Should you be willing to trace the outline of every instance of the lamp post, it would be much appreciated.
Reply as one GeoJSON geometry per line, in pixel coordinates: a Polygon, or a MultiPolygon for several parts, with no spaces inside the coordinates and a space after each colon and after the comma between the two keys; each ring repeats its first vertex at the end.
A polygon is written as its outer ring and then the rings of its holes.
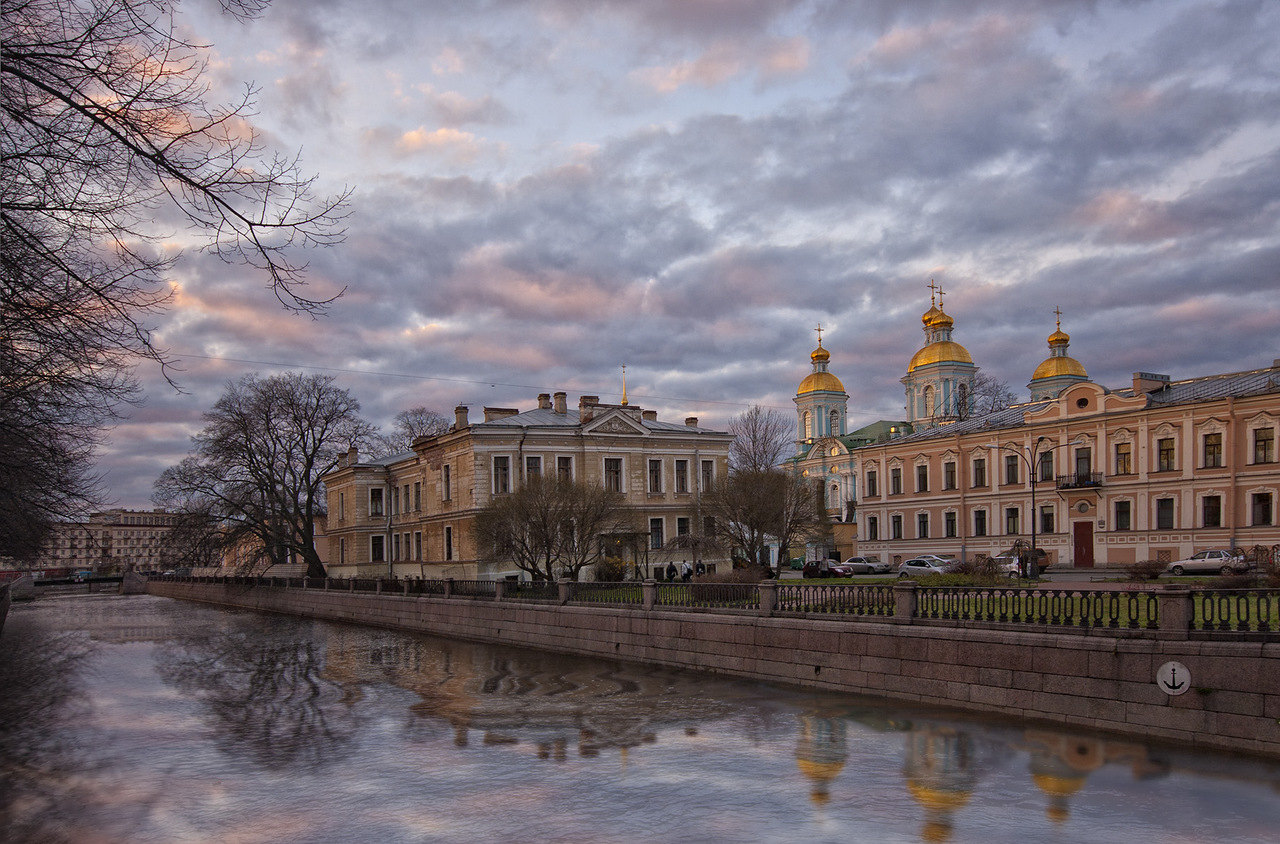
{"type": "Polygon", "coordinates": [[[1048,438],[1042,435],[1035,440],[1032,445],[1023,447],[1009,444],[987,444],[1016,455],[1022,459],[1027,465],[1030,486],[1031,506],[1030,520],[1031,526],[1031,553],[1026,568],[1026,574],[1028,578],[1038,578],[1038,564],[1036,556],[1036,542],[1038,513],[1036,507],[1037,468],[1036,464],[1040,451],[1040,447],[1048,438]]]}

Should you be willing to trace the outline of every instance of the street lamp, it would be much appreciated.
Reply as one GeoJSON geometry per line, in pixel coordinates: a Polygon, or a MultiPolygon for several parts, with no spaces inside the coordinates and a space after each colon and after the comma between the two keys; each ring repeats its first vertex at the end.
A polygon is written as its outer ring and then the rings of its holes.
{"type": "Polygon", "coordinates": [[[1030,483],[1031,509],[1030,517],[1031,529],[1031,552],[1026,568],[1026,576],[1033,579],[1038,577],[1038,563],[1036,555],[1036,538],[1038,513],[1036,506],[1037,468],[1036,464],[1040,451],[1040,447],[1048,438],[1042,434],[1029,446],[1024,447],[1007,444],[988,443],[986,447],[992,447],[1007,451],[1020,457],[1026,464],[1030,483]]]}

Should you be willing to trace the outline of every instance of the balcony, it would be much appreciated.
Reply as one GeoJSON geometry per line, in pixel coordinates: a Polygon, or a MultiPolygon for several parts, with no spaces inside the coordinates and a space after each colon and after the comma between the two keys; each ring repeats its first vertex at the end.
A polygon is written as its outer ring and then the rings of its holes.
{"type": "Polygon", "coordinates": [[[1068,490],[1091,489],[1101,487],[1103,482],[1103,473],[1097,472],[1088,472],[1056,476],[1056,486],[1058,490],[1068,490]]]}

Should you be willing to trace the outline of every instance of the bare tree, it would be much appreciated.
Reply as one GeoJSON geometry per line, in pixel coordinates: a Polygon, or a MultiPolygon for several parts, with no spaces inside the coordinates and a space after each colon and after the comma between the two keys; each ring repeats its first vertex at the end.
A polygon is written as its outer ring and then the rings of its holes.
{"type": "Polygon", "coordinates": [[[800,479],[782,470],[773,469],[766,471],[737,471],[713,487],[703,499],[703,510],[711,519],[713,538],[752,564],[761,564],[769,541],[777,541],[784,559],[788,548],[800,541],[819,526],[818,501],[811,486],[800,479]]]}
{"type": "Polygon", "coordinates": [[[414,441],[422,437],[437,436],[448,431],[452,423],[448,417],[424,406],[417,406],[396,415],[391,431],[377,434],[371,438],[370,450],[374,457],[385,457],[409,451],[414,441]]]}
{"type": "Polygon", "coordinates": [[[194,453],[162,474],[156,483],[155,501],[176,509],[203,513],[216,519],[225,543],[242,543],[251,537],[273,562],[282,563],[295,556],[306,563],[308,577],[323,577],[325,573],[314,544],[317,519],[324,514],[324,497],[320,478],[336,466],[339,456],[363,442],[373,428],[358,416],[359,404],[346,390],[335,388],[333,376],[287,373],[263,379],[252,374],[229,384],[226,393],[204,417],[205,428],[193,438],[194,453]]]}
{"type": "Polygon", "coordinates": [[[1006,409],[1015,403],[1017,398],[1006,381],[1000,381],[980,370],[976,373],[971,394],[971,408],[966,411],[962,408],[961,418],[978,417],[1006,409]]]}
{"type": "MultiPolygon", "coordinates": [[[[289,309],[318,313],[334,297],[309,295],[296,247],[326,245],[340,240],[346,195],[316,198],[313,178],[301,175],[296,159],[267,152],[252,129],[253,89],[228,105],[212,104],[202,80],[208,48],[177,37],[172,18],[176,0],[6,0],[2,19],[3,59],[0,63],[0,160],[0,452],[0,553],[22,556],[47,532],[54,518],[75,513],[100,497],[87,469],[99,434],[121,403],[138,397],[130,369],[141,358],[165,364],[165,352],[155,346],[146,322],[169,302],[167,276],[176,258],[158,243],[169,236],[154,221],[167,217],[184,218],[205,248],[224,259],[261,269],[276,297],[289,309]]],[[[264,6],[260,0],[223,0],[228,12],[248,19],[264,6]]]]}
{"type": "Polygon", "coordinates": [[[732,471],[764,472],[777,467],[792,444],[793,424],[789,417],[779,411],[755,405],[729,422],[728,431],[734,438],[730,447],[730,467],[732,471]]]}
{"type": "Polygon", "coordinates": [[[474,530],[482,556],[494,563],[510,562],[537,580],[555,580],[562,575],[576,580],[581,570],[604,557],[601,536],[632,531],[634,517],[621,494],[584,482],[534,477],[512,493],[495,497],[477,514],[474,530]]]}

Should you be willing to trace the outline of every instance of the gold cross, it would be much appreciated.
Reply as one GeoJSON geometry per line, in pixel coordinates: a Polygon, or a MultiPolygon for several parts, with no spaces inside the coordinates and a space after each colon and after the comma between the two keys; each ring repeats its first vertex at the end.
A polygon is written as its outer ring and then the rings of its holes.
{"type": "Polygon", "coordinates": [[[1057,318],[1057,327],[1060,331],[1061,323],[1061,318],[1062,312],[1059,307],[1055,306],[1054,312],[1057,318]]]}
{"type": "Polygon", "coordinates": [[[818,346],[821,347],[822,331],[822,327],[820,323],[819,323],[814,330],[817,332],[818,338],[818,346]]]}
{"type": "Polygon", "coordinates": [[[931,291],[931,306],[936,304],[936,292],[940,289],[938,285],[937,286],[931,277],[929,284],[927,285],[931,291]]]}

